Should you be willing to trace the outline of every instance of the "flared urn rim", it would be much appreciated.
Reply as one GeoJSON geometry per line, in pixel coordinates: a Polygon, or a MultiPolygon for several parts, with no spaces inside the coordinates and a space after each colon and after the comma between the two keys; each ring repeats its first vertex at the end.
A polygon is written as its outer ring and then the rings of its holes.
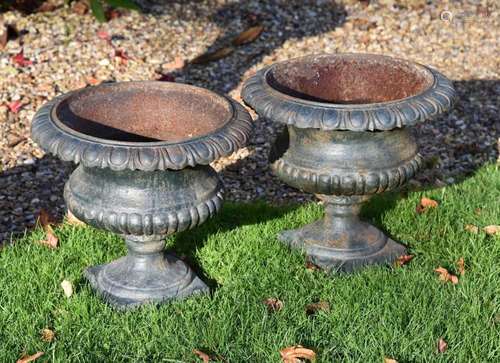
{"type": "Polygon", "coordinates": [[[242,99],[262,117],[299,128],[313,128],[325,130],[384,131],[410,126],[433,118],[445,112],[452,107],[456,100],[456,94],[452,82],[439,72],[429,67],[403,59],[381,55],[361,53],[339,53],[311,55],[276,63],[262,69],[244,83],[242,94],[242,99]]]}
{"type": "Polygon", "coordinates": [[[34,117],[31,130],[33,140],[45,150],[65,161],[80,163],[87,167],[109,168],[116,171],[129,169],[145,171],[162,170],[177,170],[198,165],[207,165],[217,159],[231,154],[248,143],[252,127],[252,119],[244,107],[229,97],[196,86],[170,82],[146,81],[107,83],[70,92],[57,97],[43,105],[34,117]]]}

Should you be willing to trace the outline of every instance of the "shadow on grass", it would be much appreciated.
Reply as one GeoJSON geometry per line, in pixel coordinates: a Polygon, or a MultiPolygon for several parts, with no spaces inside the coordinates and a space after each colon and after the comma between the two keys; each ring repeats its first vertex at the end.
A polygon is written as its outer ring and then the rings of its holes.
{"type": "Polygon", "coordinates": [[[259,201],[249,204],[241,204],[226,202],[219,214],[202,225],[191,230],[179,233],[173,236],[172,245],[168,244],[168,250],[172,250],[174,254],[180,257],[192,267],[195,271],[212,289],[218,286],[214,280],[209,279],[200,266],[196,254],[197,250],[204,246],[209,236],[230,231],[245,225],[255,225],[267,222],[267,221],[280,218],[300,207],[298,204],[277,207],[267,204],[263,201],[259,201]]]}

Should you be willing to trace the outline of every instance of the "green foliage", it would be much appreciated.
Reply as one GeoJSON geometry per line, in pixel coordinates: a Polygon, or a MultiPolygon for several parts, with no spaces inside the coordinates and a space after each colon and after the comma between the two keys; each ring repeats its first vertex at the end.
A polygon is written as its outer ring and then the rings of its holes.
{"type": "Polygon", "coordinates": [[[100,22],[105,22],[106,18],[103,6],[101,2],[101,0],[90,0],[90,7],[95,18],[100,22]]]}
{"type": "Polygon", "coordinates": [[[500,180],[500,172],[496,166],[488,166],[460,184],[423,192],[410,193],[406,198],[396,194],[375,198],[363,211],[365,218],[380,226],[393,237],[408,244],[415,258],[405,267],[376,266],[351,274],[328,274],[306,269],[304,256],[297,252],[292,252],[276,240],[276,232],[286,228],[294,228],[320,217],[323,208],[314,203],[303,206],[275,207],[264,204],[240,204],[226,203],[219,216],[201,226],[168,239],[167,245],[203,273],[213,291],[208,295],[194,297],[157,307],[148,306],[131,312],[117,312],[102,302],[82,276],[85,267],[113,260],[125,253],[125,246],[119,236],[89,228],[65,224],[55,230],[60,240],[60,248],[53,250],[35,243],[44,237],[39,228],[0,251],[0,362],[14,362],[24,353],[46,352],[40,361],[69,362],[198,362],[192,351],[196,349],[220,355],[228,362],[280,362],[279,349],[298,344],[314,349],[318,356],[317,362],[383,362],[383,356],[404,362],[500,362],[500,237],[464,231],[465,223],[481,227],[498,223],[500,180]],[[440,265],[457,274],[456,260],[464,258],[466,271],[457,285],[440,281],[433,270],[440,265]],[[422,195],[437,200],[440,206],[419,215],[414,211],[422,195]],[[319,301],[329,302],[330,310],[307,316],[305,305],[319,301]],[[279,298],[284,303],[282,311],[269,313],[262,301],[270,297],[279,298]],[[65,278],[74,284],[74,294],[69,299],[64,296],[60,284],[65,278]],[[50,342],[42,341],[40,332],[47,327],[55,331],[55,339],[50,342]],[[437,353],[437,342],[442,336],[449,348],[443,353],[437,353]]]}
{"type": "Polygon", "coordinates": [[[110,6],[116,8],[124,8],[132,10],[139,11],[140,7],[135,3],[131,0],[90,0],[90,7],[95,18],[100,22],[105,22],[106,19],[103,2],[107,3],[110,6]]]}

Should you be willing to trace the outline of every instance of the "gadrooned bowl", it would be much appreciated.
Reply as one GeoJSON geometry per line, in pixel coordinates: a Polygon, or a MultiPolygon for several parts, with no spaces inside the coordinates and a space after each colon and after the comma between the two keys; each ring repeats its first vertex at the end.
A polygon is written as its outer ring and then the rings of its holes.
{"type": "Polygon", "coordinates": [[[32,125],[32,137],[42,148],[63,160],[82,164],[87,167],[109,168],[113,170],[179,170],[188,166],[207,165],[220,157],[227,156],[247,143],[251,128],[251,118],[241,105],[229,98],[199,87],[171,82],[144,81],[136,82],[108,83],[75,91],[56,98],[43,106],[35,115],[32,125]]]}
{"type": "Polygon", "coordinates": [[[245,83],[241,97],[261,116],[271,120],[300,128],[311,128],[325,130],[373,131],[378,130],[385,131],[412,125],[432,118],[443,113],[453,106],[456,96],[452,83],[438,71],[420,64],[397,58],[373,54],[341,53],[305,56],[274,64],[261,70],[245,83]]]}

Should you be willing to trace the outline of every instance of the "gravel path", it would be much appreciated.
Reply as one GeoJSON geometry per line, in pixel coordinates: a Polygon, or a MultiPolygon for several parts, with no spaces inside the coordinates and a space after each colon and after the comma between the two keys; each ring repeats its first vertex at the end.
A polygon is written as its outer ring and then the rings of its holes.
{"type": "MultiPolygon", "coordinates": [[[[440,1],[438,5],[425,5],[425,1],[406,1],[412,5],[396,7],[389,1],[348,1],[342,2],[293,0],[170,2],[157,0],[147,2],[148,14],[125,12],[102,26],[90,14],[80,15],[70,8],[62,6],[53,12],[26,16],[13,12],[0,14],[0,21],[15,26],[20,34],[0,51],[0,139],[1,161],[0,186],[0,242],[32,226],[41,207],[60,217],[63,211],[62,187],[72,167],[44,154],[29,138],[30,122],[35,112],[44,102],[63,92],[105,81],[143,80],[165,78],[197,85],[228,94],[238,99],[242,81],[260,68],[274,62],[310,53],[350,51],[380,53],[403,57],[435,67],[454,80],[460,97],[460,104],[445,117],[418,127],[419,139],[429,167],[411,184],[432,186],[452,183],[472,173],[482,164],[496,161],[498,154],[500,92],[499,71],[500,7],[493,2],[440,1]],[[238,33],[257,23],[265,27],[257,41],[237,47],[228,57],[207,64],[179,66],[205,52],[227,46],[238,33]],[[24,57],[11,58],[24,50],[24,57]]],[[[267,155],[278,128],[266,120],[257,119],[251,145],[214,165],[220,171],[226,185],[228,200],[245,200],[263,199],[277,203],[309,200],[312,196],[303,194],[280,183],[268,170],[267,155]]]]}

